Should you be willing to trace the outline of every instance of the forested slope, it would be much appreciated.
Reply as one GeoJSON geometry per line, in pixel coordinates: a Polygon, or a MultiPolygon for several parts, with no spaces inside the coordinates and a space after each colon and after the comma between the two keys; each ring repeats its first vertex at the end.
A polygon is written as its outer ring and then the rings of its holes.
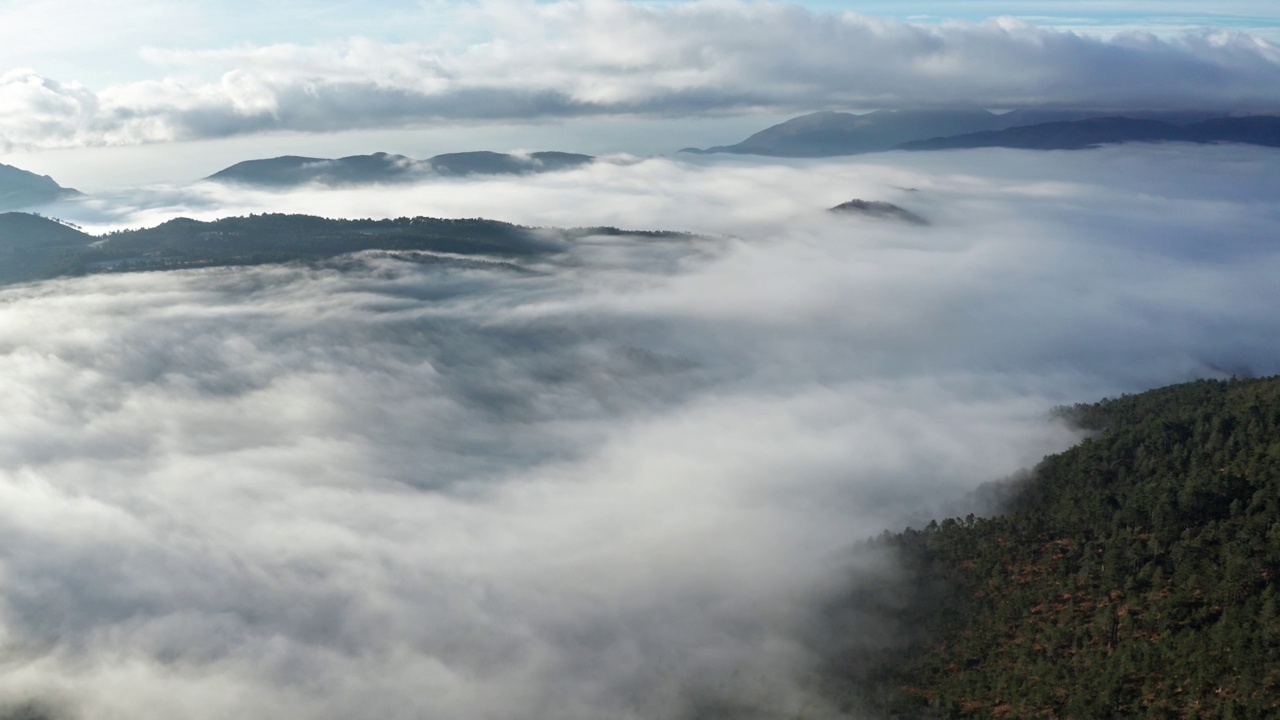
{"type": "Polygon", "coordinates": [[[880,713],[893,717],[1190,718],[1268,718],[1280,714],[1280,378],[1242,381],[1202,381],[1063,410],[1095,435],[1067,452],[1046,458],[1017,490],[1006,512],[998,517],[953,519],[881,538],[913,572],[908,601],[896,613],[900,626],[918,630],[910,645],[885,654],[854,682],[880,713]]]}

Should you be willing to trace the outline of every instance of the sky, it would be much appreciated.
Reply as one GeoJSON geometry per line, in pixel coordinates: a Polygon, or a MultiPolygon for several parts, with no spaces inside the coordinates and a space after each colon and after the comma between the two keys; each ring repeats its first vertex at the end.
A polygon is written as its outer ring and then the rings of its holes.
{"type": "Polygon", "coordinates": [[[316,155],[386,151],[412,155],[479,149],[552,149],[596,153],[663,154],[694,144],[725,144],[786,117],[810,111],[960,105],[1002,108],[1031,105],[1115,110],[1152,108],[1263,112],[1280,109],[1280,48],[1275,43],[1280,11],[1270,2],[1181,3],[1177,2],[814,2],[807,4],[721,0],[631,3],[624,0],[300,2],[6,0],[0,4],[0,161],[67,176],[67,185],[95,188],[149,181],[189,181],[220,168],[214,161],[293,152],[316,155]],[[156,159],[162,153],[110,154],[98,148],[174,145],[172,164],[156,159]],[[70,156],[54,150],[92,150],[70,156]]]}
{"type": "Polygon", "coordinates": [[[324,262],[88,276],[0,287],[0,718],[100,719],[675,720],[727,717],[875,720],[825,695],[824,662],[895,646],[902,630],[874,608],[831,614],[854,589],[895,601],[905,572],[864,540],[937,516],[998,511],[973,493],[1083,439],[1052,408],[1190,380],[1280,373],[1279,149],[1225,145],[1138,144],[1064,153],[991,149],[796,159],[674,153],[680,146],[726,144],[802,111],[944,104],[1263,110],[1280,105],[1280,63],[1274,3],[1086,2],[536,2],[0,2],[0,159],[91,193],[38,210],[96,233],[191,218],[288,211],[340,217],[485,217],[537,228],[607,226],[688,231],[692,236],[588,235],[545,257],[502,263],[373,252],[324,262]],[[424,178],[389,186],[258,189],[197,181],[220,168],[251,157],[399,152],[416,157],[474,148],[589,151],[605,157],[572,170],[522,177],[424,178]],[[893,202],[928,219],[926,227],[827,211],[847,199],[893,202]]]}

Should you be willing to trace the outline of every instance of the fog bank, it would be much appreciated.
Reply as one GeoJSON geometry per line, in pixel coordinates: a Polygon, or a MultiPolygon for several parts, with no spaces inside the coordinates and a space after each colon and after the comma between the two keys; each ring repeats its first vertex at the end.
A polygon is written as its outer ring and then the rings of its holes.
{"type": "MultiPolygon", "coordinates": [[[[1206,376],[1277,373],[1280,251],[1273,242],[1280,153],[1252,148],[1134,147],[1077,153],[964,152],[770,164],[755,159],[622,161],[549,176],[280,195],[207,186],[159,188],[64,207],[99,229],[172,217],[272,210],[351,215],[480,215],[534,225],[616,225],[706,232],[694,241],[608,236],[586,239],[564,255],[518,268],[369,255],[310,265],[97,276],[0,289],[0,578],[0,699],[41,698],[72,715],[107,718],[668,718],[729,712],[774,717],[832,713],[811,691],[813,602],[842,583],[874,582],[895,570],[880,558],[849,552],[853,542],[900,525],[1073,443],[1076,434],[1048,419],[1051,406],[1206,376]],[[896,202],[931,219],[929,228],[830,214],[824,208],[855,197],[896,202]]],[[[848,618],[828,633],[873,645],[893,639],[878,618],[848,618]]]]}

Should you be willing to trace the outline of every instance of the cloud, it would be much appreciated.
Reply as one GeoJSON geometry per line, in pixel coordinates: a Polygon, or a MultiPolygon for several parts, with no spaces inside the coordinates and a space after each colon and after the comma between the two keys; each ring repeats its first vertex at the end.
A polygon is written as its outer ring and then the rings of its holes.
{"type": "Polygon", "coordinates": [[[1109,39],[1033,26],[1010,18],[936,25],[914,24],[847,13],[821,13],[777,3],[705,2],[652,5],[610,0],[562,0],[553,3],[485,2],[464,5],[454,11],[456,31],[416,43],[388,43],[359,38],[319,44],[275,44],[207,50],[150,48],[142,54],[164,78],[112,84],[92,91],[70,81],[60,83],[31,71],[10,71],[0,83],[9,112],[0,118],[0,138],[7,149],[160,142],[276,131],[318,132],[450,122],[521,121],[595,115],[683,116],[712,113],[963,104],[983,106],[1052,105],[1107,109],[1163,108],[1274,109],[1280,101],[1280,47],[1240,31],[1198,30],[1168,40],[1144,33],[1123,33],[1109,39]],[[46,121],[28,120],[33,110],[46,121]]]}
{"type": "Polygon", "coordinates": [[[72,145],[99,142],[106,140],[92,131],[99,100],[93,92],[82,86],[74,84],[63,85],[28,70],[18,69],[0,74],[0,123],[3,127],[4,144],[7,148],[40,146],[47,143],[58,145],[72,145]]]}
{"type": "Polygon", "coordinates": [[[764,163],[747,157],[617,163],[519,180],[491,178],[390,189],[276,193],[198,187],[154,192],[123,217],[91,205],[71,205],[111,223],[184,210],[319,209],[334,215],[481,214],[535,224],[658,224],[714,234],[691,243],[621,235],[585,239],[561,257],[517,269],[366,255],[325,264],[98,276],[0,290],[0,536],[1,700],[42,700],[84,717],[297,718],[663,718],[732,710],[765,717],[825,712],[810,682],[826,649],[814,636],[873,646],[893,639],[882,618],[854,616],[814,633],[816,603],[848,586],[888,582],[893,564],[848,548],[1070,444],[1077,436],[1048,418],[1049,407],[1236,369],[1273,374],[1277,369],[1275,205],[1280,154],[1255,148],[1166,145],[1059,154],[990,150],[764,163]],[[823,209],[851,197],[892,200],[930,217],[930,228],[834,215],[823,209]]]}

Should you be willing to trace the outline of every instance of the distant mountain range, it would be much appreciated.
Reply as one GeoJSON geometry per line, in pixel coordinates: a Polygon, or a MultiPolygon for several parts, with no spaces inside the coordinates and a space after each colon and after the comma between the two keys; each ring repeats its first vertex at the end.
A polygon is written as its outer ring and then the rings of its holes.
{"type": "MultiPolygon", "coordinates": [[[[1106,123],[1098,124],[1099,119],[1126,119],[1134,121],[1130,128],[1115,124],[1116,139],[1094,139],[1084,145],[1147,139],[1134,129],[1144,122],[1162,129],[1150,139],[1185,139],[1176,132],[1180,128],[1205,126],[1208,133],[1216,122],[1226,122],[1229,127],[1214,130],[1223,137],[1204,141],[1251,142],[1257,144],[1275,144],[1271,142],[1256,142],[1269,138],[1265,118],[1221,118],[1221,113],[1199,112],[1138,112],[1105,114],[1085,111],[1022,109],[1000,114],[978,109],[884,111],[861,114],[824,111],[798,117],[763,130],[736,144],[705,149],[687,148],[681,151],[701,154],[720,153],[748,154],[781,157],[827,157],[883,151],[901,148],[924,149],[913,145],[922,141],[939,142],[940,138],[981,135],[988,140],[998,133],[1014,129],[1049,125],[1070,127],[1077,123],[1087,123],[1080,128],[1092,128],[1098,138],[1105,138],[1106,123]],[[1251,123],[1260,126],[1251,131],[1245,130],[1251,123]]],[[[1037,147],[1030,144],[1009,147],[1037,147]]],[[[940,143],[937,149],[948,146],[940,143]]]]}
{"type": "Polygon", "coordinates": [[[1280,147],[1280,117],[1243,117],[1217,118],[1182,126],[1160,121],[1120,117],[1094,118],[1069,122],[1054,122],[995,131],[981,132],[903,143],[897,148],[907,150],[931,150],[994,147],[1047,150],[1052,149],[1081,149],[1109,143],[1146,142],[1236,143],[1280,147]]]}
{"type": "Polygon", "coordinates": [[[79,191],[61,186],[48,176],[40,175],[5,164],[0,164],[0,212],[42,205],[64,199],[82,195],[79,191]]]}
{"type": "Polygon", "coordinates": [[[763,130],[734,145],[712,147],[705,150],[686,148],[681,152],[746,154],[787,157],[821,157],[854,154],[886,150],[906,141],[993,129],[997,116],[984,110],[961,110],[957,111],[879,111],[860,115],[842,112],[817,112],[801,116],[763,130]]]}
{"type": "Polygon", "coordinates": [[[529,174],[573,168],[594,161],[593,156],[560,152],[539,152],[523,155],[478,151],[437,155],[427,160],[415,160],[402,155],[378,153],[333,159],[290,156],[243,161],[213,174],[205,179],[217,182],[264,186],[285,187],[309,184],[336,185],[350,185],[415,181],[431,175],[454,177],[476,174],[529,174]]]}

